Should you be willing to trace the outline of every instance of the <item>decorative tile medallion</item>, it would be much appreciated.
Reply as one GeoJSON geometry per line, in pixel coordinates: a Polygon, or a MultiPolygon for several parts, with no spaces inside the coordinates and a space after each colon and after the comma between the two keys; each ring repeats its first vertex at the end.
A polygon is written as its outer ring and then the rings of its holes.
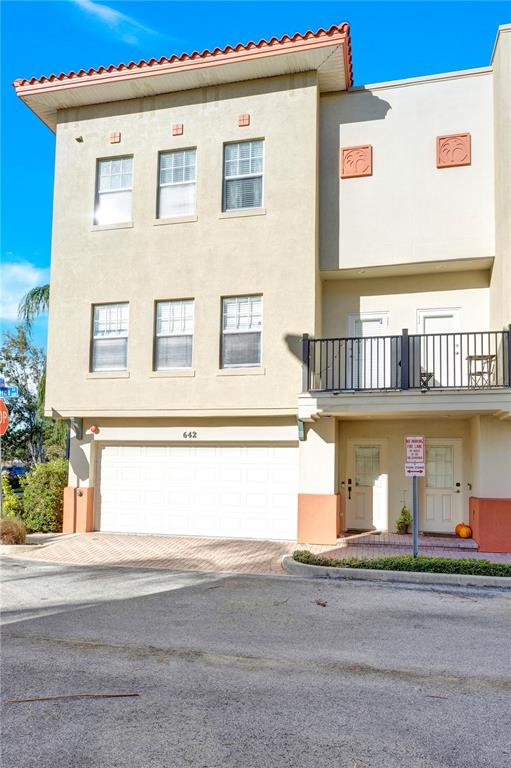
{"type": "Polygon", "coordinates": [[[110,135],[110,143],[112,144],[121,142],[121,133],[119,132],[112,132],[110,135]]]}
{"type": "Polygon", "coordinates": [[[440,168],[462,166],[471,164],[471,138],[469,133],[457,134],[437,137],[437,167],[440,168]]]}
{"type": "Polygon", "coordinates": [[[350,178],[368,176],[372,176],[372,145],[363,145],[354,147],[345,147],[341,148],[341,165],[340,172],[341,178],[350,178]]]}
{"type": "Polygon", "coordinates": [[[183,123],[172,124],[172,135],[174,136],[178,136],[183,134],[183,123]]]}
{"type": "Polygon", "coordinates": [[[241,127],[245,127],[250,125],[250,114],[246,113],[238,115],[238,126],[241,127]]]}

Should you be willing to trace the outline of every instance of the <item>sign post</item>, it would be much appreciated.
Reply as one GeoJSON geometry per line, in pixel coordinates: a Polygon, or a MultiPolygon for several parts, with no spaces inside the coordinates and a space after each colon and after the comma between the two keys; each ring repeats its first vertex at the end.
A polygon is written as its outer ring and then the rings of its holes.
{"type": "Polygon", "coordinates": [[[407,436],[405,439],[405,475],[412,478],[412,525],[413,557],[417,557],[419,553],[419,514],[418,491],[418,477],[425,477],[425,440],[424,436],[407,436]]]}

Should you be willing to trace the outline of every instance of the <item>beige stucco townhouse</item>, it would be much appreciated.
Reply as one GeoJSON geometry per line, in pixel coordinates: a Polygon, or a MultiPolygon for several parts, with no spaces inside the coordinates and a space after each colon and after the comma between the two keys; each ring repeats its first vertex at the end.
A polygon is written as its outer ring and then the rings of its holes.
{"type": "Polygon", "coordinates": [[[483,549],[511,543],[511,75],[511,26],[500,27],[488,67],[353,88],[349,25],[343,24],[325,30],[179,56],[15,81],[16,93],[57,136],[46,413],[71,422],[70,472],[65,511],[65,529],[286,539],[329,544],[344,530],[391,529],[403,504],[410,504],[410,480],[404,475],[404,437],[425,435],[427,476],[420,481],[421,531],[447,533],[470,516],[483,549]]]}

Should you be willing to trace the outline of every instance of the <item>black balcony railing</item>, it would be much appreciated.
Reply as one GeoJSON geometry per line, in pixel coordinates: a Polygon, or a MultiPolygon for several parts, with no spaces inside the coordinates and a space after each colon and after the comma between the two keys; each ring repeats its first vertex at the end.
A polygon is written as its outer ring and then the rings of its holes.
{"type": "Polygon", "coordinates": [[[303,335],[303,390],[314,392],[374,391],[415,389],[424,390],[436,390],[449,389],[474,390],[511,387],[511,325],[507,330],[472,332],[410,335],[406,329],[400,336],[387,336],[314,339],[303,335]]]}

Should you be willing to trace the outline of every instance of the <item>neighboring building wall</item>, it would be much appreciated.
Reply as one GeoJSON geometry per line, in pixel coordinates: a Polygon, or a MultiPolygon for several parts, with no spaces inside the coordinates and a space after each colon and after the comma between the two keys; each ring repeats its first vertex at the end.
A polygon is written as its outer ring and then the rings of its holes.
{"type": "Polygon", "coordinates": [[[281,413],[295,413],[301,382],[301,333],[315,333],[317,164],[317,88],[315,72],[69,110],[59,115],[57,142],[46,408],[68,416],[149,416],[281,413]],[[263,360],[261,369],[219,370],[221,296],[263,293],[263,360]],[[223,143],[261,137],[265,139],[264,215],[222,215],[223,143]],[[152,374],[155,299],[195,298],[194,375],[152,374]],[[197,146],[197,222],[159,225],[155,218],[158,151],[197,146]],[[89,375],[91,304],[119,301],[130,302],[128,360],[129,376],[89,375]],[[93,229],[96,159],[125,154],[134,156],[133,228],[93,229]],[[238,127],[238,114],[250,113],[250,127],[238,127]],[[171,125],[178,122],[184,125],[183,136],[172,136],[171,125]],[[121,132],[121,144],[110,145],[110,133],[121,132]]]}
{"type": "Polygon", "coordinates": [[[510,526],[511,524],[511,421],[500,420],[495,417],[477,415],[471,421],[471,433],[473,473],[473,486],[471,495],[480,498],[507,499],[510,505],[510,526]]]}
{"type": "Polygon", "coordinates": [[[494,69],[494,129],[495,139],[496,237],[496,248],[491,287],[491,317],[493,327],[498,328],[511,324],[511,24],[500,28],[495,50],[493,63],[494,69]]]}
{"type": "Polygon", "coordinates": [[[404,327],[411,333],[417,333],[417,311],[421,310],[460,308],[460,331],[480,331],[489,329],[489,274],[484,271],[452,273],[420,275],[379,279],[373,278],[350,280],[331,280],[323,282],[323,330],[326,337],[346,336],[350,334],[349,315],[361,315],[365,312],[388,312],[388,325],[383,332],[387,334],[400,334],[404,327]]]}
{"type": "Polygon", "coordinates": [[[479,73],[444,75],[387,85],[369,86],[345,93],[321,95],[320,171],[320,256],[322,269],[351,268],[494,256],[493,86],[491,70],[484,70],[479,73]],[[436,136],[462,133],[471,133],[472,163],[464,167],[436,168],[436,136]],[[371,177],[339,179],[339,148],[372,144],[373,168],[371,177]]]}

